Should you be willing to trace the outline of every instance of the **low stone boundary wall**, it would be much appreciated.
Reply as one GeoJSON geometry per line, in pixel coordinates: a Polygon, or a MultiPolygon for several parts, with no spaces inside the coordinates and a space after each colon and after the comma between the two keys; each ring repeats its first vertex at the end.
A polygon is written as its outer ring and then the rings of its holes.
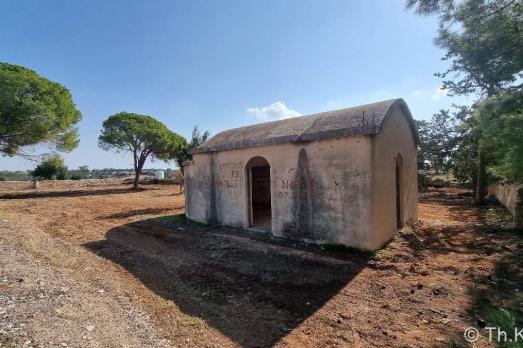
{"type": "Polygon", "coordinates": [[[499,184],[489,185],[489,196],[492,196],[498,199],[500,203],[504,205],[512,214],[514,219],[514,223],[516,227],[523,227],[523,184],[497,183],[499,184]]]}
{"type": "MultiPolygon", "coordinates": [[[[104,179],[92,179],[70,180],[38,180],[38,190],[59,189],[67,189],[98,186],[119,184],[124,182],[128,178],[108,178],[104,179]]],[[[34,188],[34,181],[0,181],[0,191],[18,191],[32,189],[34,188]]]]}
{"type": "Polygon", "coordinates": [[[32,182],[30,181],[0,181],[0,191],[15,191],[28,189],[32,187],[32,182]]]}

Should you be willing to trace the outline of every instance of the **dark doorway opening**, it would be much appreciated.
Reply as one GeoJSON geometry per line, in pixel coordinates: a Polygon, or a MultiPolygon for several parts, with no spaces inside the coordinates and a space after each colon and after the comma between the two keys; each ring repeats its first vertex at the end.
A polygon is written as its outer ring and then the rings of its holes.
{"type": "Polygon", "coordinates": [[[399,228],[403,227],[403,220],[402,216],[403,212],[402,201],[402,183],[401,185],[402,177],[402,158],[399,153],[396,158],[395,175],[395,181],[396,203],[396,211],[397,227],[399,228]]]}
{"type": "Polygon", "coordinates": [[[271,184],[270,175],[270,165],[263,157],[256,157],[250,160],[247,168],[250,180],[249,200],[250,212],[250,227],[261,230],[267,231],[271,231],[271,192],[270,188],[271,184]]]}

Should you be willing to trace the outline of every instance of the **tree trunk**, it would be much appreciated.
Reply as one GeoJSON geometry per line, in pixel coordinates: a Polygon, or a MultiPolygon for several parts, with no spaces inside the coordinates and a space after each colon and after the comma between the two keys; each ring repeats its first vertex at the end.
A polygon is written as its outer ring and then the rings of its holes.
{"type": "Polygon", "coordinates": [[[133,152],[134,152],[133,155],[134,164],[135,176],[133,186],[134,190],[138,188],[138,184],[140,173],[139,169],[138,168],[138,152],[136,148],[135,148],[133,152]]]}
{"type": "Polygon", "coordinates": [[[478,150],[477,174],[476,182],[475,195],[475,203],[479,205],[483,204],[486,185],[486,176],[485,163],[484,156],[481,150],[478,150]]]}
{"type": "Polygon", "coordinates": [[[133,186],[134,189],[138,189],[139,187],[139,180],[141,172],[141,170],[137,168],[136,170],[135,168],[135,176],[133,186]]]}
{"type": "MultiPolygon", "coordinates": [[[[480,129],[478,136],[477,143],[477,174],[475,191],[475,195],[474,199],[476,204],[480,205],[484,203],[484,198],[486,194],[487,182],[487,176],[486,169],[485,156],[481,147],[481,139],[483,135],[478,123],[477,127],[480,129]]],[[[495,88],[491,86],[488,86],[487,91],[487,99],[494,95],[495,91],[495,88]]]]}
{"type": "Polygon", "coordinates": [[[135,177],[133,186],[134,190],[139,188],[139,179],[142,172],[142,170],[148,155],[150,154],[150,150],[144,150],[139,154],[139,156],[137,151],[134,152],[134,159],[135,177]]]}
{"type": "Polygon", "coordinates": [[[144,156],[141,156],[137,163],[137,167],[135,169],[135,177],[133,187],[134,189],[138,189],[139,187],[139,179],[142,172],[143,167],[145,162],[145,160],[144,156]]]}

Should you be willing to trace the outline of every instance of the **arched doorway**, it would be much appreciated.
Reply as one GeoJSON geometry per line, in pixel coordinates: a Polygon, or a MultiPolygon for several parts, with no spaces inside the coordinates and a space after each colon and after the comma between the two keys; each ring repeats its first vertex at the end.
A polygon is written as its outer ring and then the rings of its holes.
{"type": "Polygon", "coordinates": [[[271,231],[271,193],[270,166],[267,160],[262,157],[258,156],[253,158],[247,163],[246,167],[248,182],[248,211],[249,227],[260,230],[267,231],[271,231]]]}
{"type": "Polygon", "coordinates": [[[396,213],[397,227],[399,228],[403,227],[403,208],[402,185],[402,172],[403,162],[401,154],[397,154],[395,161],[396,165],[395,166],[395,182],[396,204],[396,213]]]}

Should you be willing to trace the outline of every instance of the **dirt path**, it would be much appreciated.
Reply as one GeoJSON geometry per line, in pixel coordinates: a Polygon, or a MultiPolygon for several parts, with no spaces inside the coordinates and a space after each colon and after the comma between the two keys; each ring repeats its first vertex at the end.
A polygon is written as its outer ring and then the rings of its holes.
{"type": "MultiPolygon", "coordinates": [[[[323,250],[317,247],[294,244],[227,228],[212,229],[183,219],[183,196],[173,194],[176,190],[168,186],[148,186],[142,191],[130,191],[121,185],[76,192],[22,193],[0,199],[0,341],[5,345],[56,345],[104,347],[109,346],[288,346],[407,347],[468,346],[462,335],[465,327],[481,325],[489,308],[508,308],[521,319],[523,278],[521,265],[523,244],[513,231],[501,228],[502,216],[497,208],[475,209],[465,190],[443,189],[422,194],[419,206],[420,223],[401,232],[389,246],[375,254],[323,250]]],[[[475,346],[490,346],[483,336],[475,346]]]]}
{"type": "Polygon", "coordinates": [[[28,230],[23,224],[12,222],[15,216],[7,215],[0,222],[0,297],[0,342],[7,346],[38,346],[63,347],[68,345],[78,347],[127,347],[148,346],[169,347],[170,343],[158,335],[148,315],[134,306],[120,289],[107,286],[94,267],[101,263],[90,259],[85,251],[81,251],[65,242],[56,241],[33,226],[28,230]],[[18,234],[29,236],[29,238],[12,238],[18,234]],[[84,260],[93,262],[89,265],[84,264],[84,260]]]}

